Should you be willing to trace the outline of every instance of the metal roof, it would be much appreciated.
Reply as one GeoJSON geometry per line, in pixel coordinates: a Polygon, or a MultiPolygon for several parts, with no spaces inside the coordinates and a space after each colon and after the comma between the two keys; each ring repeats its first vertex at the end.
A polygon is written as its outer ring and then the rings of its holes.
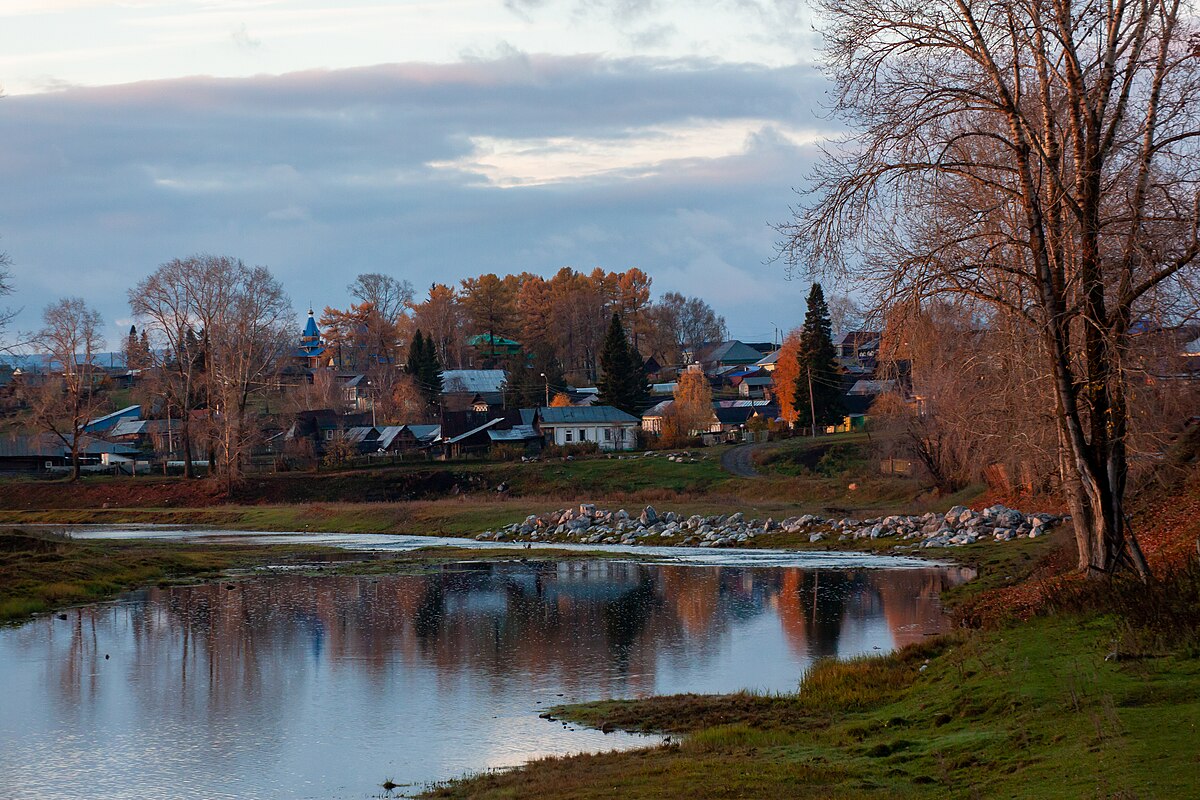
{"type": "Polygon", "coordinates": [[[643,419],[647,418],[662,417],[673,404],[674,399],[661,401],[648,409],[642,415],[643,419]]]}
{"type": "Polygon", "coordinates": [[[555,425],[609,423],[614,424],[637,424],[639,420],[633,416],[612,406],[592,405],[590,406],[553,407],[543,407],[538,410],[538,415],[542,424],[555,425]]]}
{"type": "Polygon", "coordinates": [[[441,426],[438,424],[418,424],[405,426],[420,442],[427,443],[437,439],[441,434],[441,426]]]}
{"type": "Polygon", "coordinates": [[[465,432],[448,440],[448,444],[454,444],[466,439],[475,434],[485,430],[505,421],[503,417],[497,417],[486,422],[471,430],[465,432]]]}
{"type": "Polygon", "coordinates": [[[89,429],[103,426],[108,423],[115,423],[123,418],[139,415],[141,410],[141,405],[135,404],[103,416],[90,420],[87,424],[85,429],[89,429]]]}
{"type": "Polygon", "coordinates": [[[520,442],[530,440],[535,440],[540,438],[538,432],[530,425],[518,425],[506,430],[488,430],[489,437],[492,441],[505,442],[520,442]]]}
{"type": "Polygon", "coordinates": [[[507,376],[506,370],[500,369],[491,369],[489,370],[447,370],[442,372],[443,391],[447,393],[502,393],[507,376]]]}

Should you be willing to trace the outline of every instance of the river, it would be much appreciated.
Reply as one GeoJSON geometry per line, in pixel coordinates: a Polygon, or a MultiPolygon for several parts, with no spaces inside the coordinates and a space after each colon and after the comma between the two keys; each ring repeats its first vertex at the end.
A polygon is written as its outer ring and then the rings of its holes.
{"type": "MultiPolygon", "coordinates": [[[[120,599],[0,629],[0,798],[364,798],[378,796],[389,777],[408,791],[471,772],[513,766],[539,756],[647,745],[654,739],[593,731],[543,719],[538,714],[555,703],[680,692],[791,691],[814,659],[884,652],[946,629],[938,593],[968,577],[965,570],[875,555],[727,551],[666,553],[681,560],[646,564],[637,560],[540,561],[537,551],[522,552],[523,561],[459,563],[412,575],[338,576],[266,571],[234,582],[138,590],[120,599]]],[[[264,537],[215,531],[102,529],[76,532],[82,536],[264,537]]],[[[409,537],[364,537],[335,541],[356,549],[409,549],[409,537]]],[[[329,534],[280,534],[271,541],[330,540],[329,534]]]]}

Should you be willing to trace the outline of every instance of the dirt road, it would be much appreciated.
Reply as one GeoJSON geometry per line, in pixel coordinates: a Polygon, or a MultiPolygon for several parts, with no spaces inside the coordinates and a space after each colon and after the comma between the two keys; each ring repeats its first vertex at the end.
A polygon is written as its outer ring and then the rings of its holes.
{"type": "Polygon", "coordinates": [[[721,455],[721,465],[724,470],[737,477],[754,478],[759,476],[754,464],[753,453],[762,445],[755,443],[734,447],[721,455]]]}

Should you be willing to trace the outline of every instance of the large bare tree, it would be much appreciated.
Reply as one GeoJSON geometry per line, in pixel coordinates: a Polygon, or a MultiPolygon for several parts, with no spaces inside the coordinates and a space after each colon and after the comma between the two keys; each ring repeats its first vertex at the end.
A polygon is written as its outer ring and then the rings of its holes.
{"type": "Polygon", "coordinates": [[[248,424],[251,400],[273,385],[289,341],[289,327],[293,312],[290,302],[281,285],[265,266],[248,267],[239,260],[217,257],[208,265],[225,287],[225,302],[213,315],[207,333],[210,357],[209,369],[213,382],[210,398],[214,405],[214,419],[221,453],[220,470],[230,488],[239,480],[258,429],[248,424]]]}
{"type": "Polygon", "coordinates": [[[1038,358],[1053,389],[1063,488],[1073,517],[1081,570],[1095,576],[1125,566],[1147,570],[1126,523],[1127,439],[1131,409],[1124,365],[1137,322],[1154,298],[1196,278],[1200,164],[1195,158],[1200,115],[1197,105],[1197,39],[1190,6],[1172,0],[824,0],[829,69],[836,84],[835,111],[855,129],[850,141],[830,149],[817,171],[814,193],[782,229],[784,255],[792,265],[857,274],[882,301],[954,295],[1002,312],[1034,332],[1038,358]]]}
{"type": "Polygon", "coordinates": [[[92,362],[104,345],[101,315],[78,297],[62,299],[47,306],[43,313],[43,326],[34,337],[34,345],[49,356],[51,361],[44,381],[30,384],[26,396],[36,425],[60,441],[70,453],[72,466],[72,481],[80,477],[80,453],[88,423],[104,403],[97,386],[104,372],[92,362]]]}
{"type": "Polygon", "coordinates": [[[166,262],[129,292],[130,307],[156,342],[150,356],[163,380],[168,406],[179,410],[185,476],[193,476],[192,456],[198,439],[193,410],[203,410],[213,455],[221,455],[218,463],[211,463],[231,484],[239,478],[250,440],[246,420],[251,397],[271,384],[284,344],[290,305],[279,283],[265,267],[249,267],[236,258],[203,254],[166,262]]]}

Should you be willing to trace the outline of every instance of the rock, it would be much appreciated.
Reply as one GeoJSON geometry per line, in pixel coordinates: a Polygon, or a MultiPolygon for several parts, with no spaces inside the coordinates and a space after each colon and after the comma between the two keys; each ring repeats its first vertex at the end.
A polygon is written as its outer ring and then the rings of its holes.
{"type": "Polygon", "coordinates": [[[646,506],[639,518],[639,521],[644,525],[648,526],[653,524],[658,520],[658,516],[653,506],[646,506]]]}
{"type": "Polygon", "coordinates": [[[814,533],[809,536],[809,542],[812,543],[819,542],[825,538],[824,534],[820,533],[814,533]]]}

